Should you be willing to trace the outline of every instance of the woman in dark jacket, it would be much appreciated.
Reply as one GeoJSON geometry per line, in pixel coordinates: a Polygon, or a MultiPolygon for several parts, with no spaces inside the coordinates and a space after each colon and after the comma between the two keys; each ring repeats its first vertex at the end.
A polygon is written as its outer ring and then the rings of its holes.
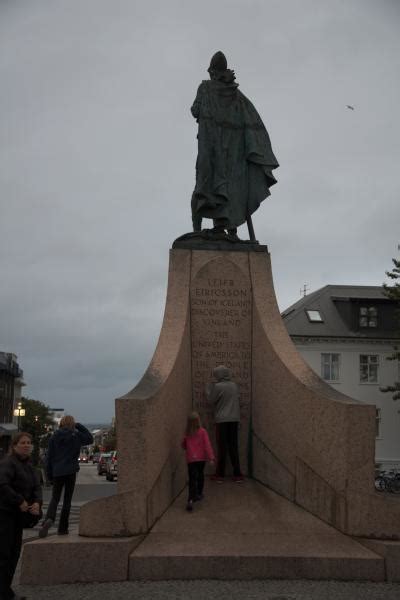
{"type": "Polygon", "coordinates": [[[44,522],[38,534],[41,538],[46,537],[50,528],[55,521],[57,508],[61,497],[62,490],[64,489],[63,503],[58,528],[58,535],[68,534],[70,508],[76,479],[76,474],[79,470],[78,458],[79,458],[81,447],[93,443],[93,438],[88,429],[79,423],[70,415],[66,415],[61,419],[59,429],[54,433],[49,442],[47,457],[47,478],[53,485],[52,496],[44,522]]]}
{"type": "Polygon", "coordinates": [[[11,454],[0,461],[0,596],[1,600],[15,599],[22,598],[15,595],[11,587],[12,581],[21,551],[23,526],[23,512],[38,516],[40,512],[42,500],[41,489],[38,476],[30,462],[30,457],[32,450],[32,439],[29,433],[21,432],[13,439],[11,447],[11,454]]]}

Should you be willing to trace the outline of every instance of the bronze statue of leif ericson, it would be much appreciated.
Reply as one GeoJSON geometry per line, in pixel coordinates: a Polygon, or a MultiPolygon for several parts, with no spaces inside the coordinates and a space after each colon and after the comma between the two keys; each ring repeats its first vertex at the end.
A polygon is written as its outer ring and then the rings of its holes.
{"type": "Polygon", "coordinates": [[[203,218],[213,219],[214,227],[212,231],[218,234],[227,232],[228,237],[232,240],[237,238],[237,227],[246,222],[249,228],[250,240],[255,241],[251,217],[266,197],[270,195],[269,188],[277,182],[272,171],[279,166],[272,149],[268,133],[259,115],[251,102],[239,91],[233,70],[227,68],[227,61],[225,55],[219,51],[212,57],[209,69],[210,80],[201,81],[191,111],[198,123],[198,153],[196,165],[196,183],[191,202],[193,226],[194,232],[200,232],[203,218]]]}

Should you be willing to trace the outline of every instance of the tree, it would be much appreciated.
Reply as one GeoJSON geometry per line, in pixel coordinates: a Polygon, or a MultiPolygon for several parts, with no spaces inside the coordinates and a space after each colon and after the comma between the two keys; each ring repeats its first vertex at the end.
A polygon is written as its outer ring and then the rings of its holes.
{"type": "Polygon", "coordinates": [[[105,437],[103,442],[104,450],[107,451],[115,450],[116,448],[116,430],[115,426],[110,429],[105,437]]]}
{"type": "MultiPolygon", "coordinates": [[[[399,332],[399,338],[400,336],[400,259],[393,258],[392,261],[394,266],[391,271],[386,271],[386,275],[392,280],[394,281],[393,285],[386,283],[383,284],[384,292],[383,292],[386,297],[396,302],[396,316],[399,332]]],[[[400,381],[395,381],[392,385],[380,388],[381,392],[389,392],[393,394],[393,400],[400,400],[400,381]]],[[[400,368],[400,349],[398,345],[395,345],[393,354],[387,358],[390,360],[394,360],[398,362],[400,368]]]]}
{"type": "Polygon", "coordinates": [[[22,406],[25,410],[25,416],[21,418],[20,425],[20,430],[31,434],[33,438],[34,448],[32,455],[33,462],[37,465],[39,456],[39,447],[46,447],[49,434],[48,429],[53,423],[52,417],[50,416],[49,407],[40,401],[24,397],[20,399],[22,406]]]}

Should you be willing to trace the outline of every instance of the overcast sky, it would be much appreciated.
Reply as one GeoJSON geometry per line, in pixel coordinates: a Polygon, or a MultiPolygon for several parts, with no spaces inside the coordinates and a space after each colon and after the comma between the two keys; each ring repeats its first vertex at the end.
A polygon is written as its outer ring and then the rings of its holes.
{"type": "Polygon", "coordinates": [[[253,216],[256,237],[270,248],[278,303],[282,310],[300,298],[299,290],[306,282],[311,292],[327,284],[381,285],[400,241],[399,147],[400,3],[396,0],[148,0],[0,0],[0,351],[17,353],[26,384],[25,394],[54,406],[61,406],[84,422],[108,421],[114,413],[114,399],[130,390],[142,376],[154,351],[162,321],[166,291],[169,248],[175,238],[191,229],[190,200],[195,178],[196,124],[189,109],[214,51],[223,50],[244,94],[254,103],[267,128],[280,166],[271,196],[253,216]]]}

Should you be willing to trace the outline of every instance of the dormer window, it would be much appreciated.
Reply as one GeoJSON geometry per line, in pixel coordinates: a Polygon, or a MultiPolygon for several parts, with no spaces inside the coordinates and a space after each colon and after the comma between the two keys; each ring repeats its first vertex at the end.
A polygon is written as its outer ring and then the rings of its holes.
{"type": "Polygon", "coordinates": [[[323,319],[319,310],[307,310],[305,311],[308,318],[309,322],[322,323],[323,321],[323,319]]]}
{"type": "Polygon", "coordinates": [[[365,328],[369,327],[373,328],[377,327],[377,308],[374,306],[362,306],[359,310],[359,326],[365,328]]]}

